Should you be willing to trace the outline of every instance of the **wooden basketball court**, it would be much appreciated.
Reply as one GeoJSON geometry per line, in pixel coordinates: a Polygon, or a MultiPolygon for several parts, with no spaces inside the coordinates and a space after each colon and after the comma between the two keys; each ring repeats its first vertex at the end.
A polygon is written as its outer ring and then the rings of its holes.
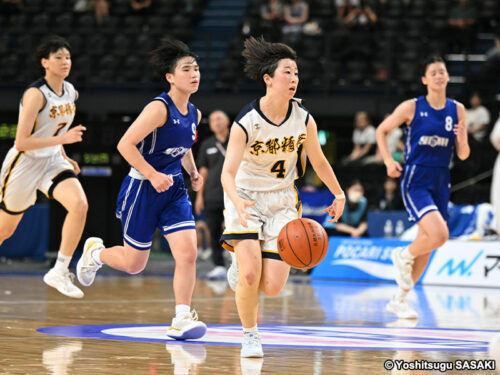
{"type": "Polygon", "coordinates": [[[174,308],[171,277],[133,277],[99,276],[93,286],[85,289],[86,296],[81,300],[68,299],[42,283],[42,275],[1,275],[0,283],[0,374],[262,374],[315,374],[495,374],[493,370],[480,369],[461,371],[455,367],[444,371],[420,369],[416,371],[397,369],[397,360],[403,366],[438,366],[436,362],[474,360],[467,365],[491,366],[491,355],[486,351],[489,342],[500,327],[500,291],[495,289],[417,287],[410,298],[420,317],[418,321],[400,321],[383,310],[396,285],[299,280],[290,280],[281,296],[261,299],[260,323],[265,355],[264,359],[239,359],[240,332],[233,292],[222,282],[198,281],[192,305],[209,327],[206,337],[195,343],[175,342],[165,337],[164,333],[171,320],[174,308]]]}

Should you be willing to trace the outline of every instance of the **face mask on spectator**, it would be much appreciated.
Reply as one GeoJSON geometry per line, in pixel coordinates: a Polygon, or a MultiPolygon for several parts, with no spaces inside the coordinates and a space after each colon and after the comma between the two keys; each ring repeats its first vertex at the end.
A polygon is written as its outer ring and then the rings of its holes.
{"type": "Polygon", "coordinates": [[[353,203],[358,203],[361,199],[363,197],[363,193],[360,191],[351,191],[353,192],[349,192],[348,195],[349,201],[353,203]]]}

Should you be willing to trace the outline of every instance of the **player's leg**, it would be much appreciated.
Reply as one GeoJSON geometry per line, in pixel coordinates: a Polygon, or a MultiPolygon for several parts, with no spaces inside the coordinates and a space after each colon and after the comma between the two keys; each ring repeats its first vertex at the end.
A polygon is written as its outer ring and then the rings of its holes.
{"type": "Polygon", "coordinates": [[[197,339],[202,337],[206,332],[207,327],[203,322],[199,321],[196,311],[191,309],[191,301],[196,281],[197,238],[195,228],[182,230],[171,232],[165,235],[173,255],[175,262],[175,267],[173,285],[176,304],[176,313],[171,325],[167,333],[168,336],[175,339],[197,339]]]}
{"type": "Polygon", "coordinates": [[[236,291],[236,303],[243,330],[243,337],[241,353],[241,357],[263,357],[263,353],[261,341],[257,325],[259,302],[259,288],[261,280],[262,268],[262,257],[260,241],[250,239],[244,240],[234,241],[234,249],[237,260],[239,275],[236,291]]]}
{"type": "Polygon", "coordinates": [[[11,237],[14,233],[21,220],[23,216],[23,213],[17,214],[10,214],[4,211],[5,210],[0,210],[0,245],[7,239],[11,237]]]}
{"type": "Polygon", "coordinates": [[[262,275],[259,288],[262,292],[268,296],[275,296],[279,294],[287,282],[290,271],[290,266],[284,262],[280,260],[272,259],[268,258],[264,258],[262,264],[263,262],[262,271],[262,275]]]}
{"type": "Polygon", "coordinates": [[[223,210],[221,209],[207,209],[206,207],[205,211],[207,224],[210,232],[210,236],[212,252],[212,262],[214,263],[214,267],[207,275],[208,278],[215,279],[222,279],[226,277],[226,270],[224,262],[223,254],[223,250],[221,246],[219,241],[222,234],[223,210]]]}

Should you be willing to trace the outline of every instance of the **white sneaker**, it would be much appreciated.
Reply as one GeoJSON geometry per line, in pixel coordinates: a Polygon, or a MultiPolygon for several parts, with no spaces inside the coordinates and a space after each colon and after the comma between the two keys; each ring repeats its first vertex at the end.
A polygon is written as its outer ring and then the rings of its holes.
{"type": "Polygon", "coordinates": [[[208,279],[224,279],[226,276],[226,268],[223,266],[216,266],[209,272],[206,275],[208,279]]]}
{"type": "Polygon", "coordinates": [[[418,319],[418,314],[408,302],[405,298],[403,299],[398,299],[397,297],[393,297],[386,307],[386,311],[397,315],[401,319],[418,319]]]}
{"type": "Polygon", "coordinates": [[[223,280],[210,280],[206,282],[207,286],[210,287],[213,292],[217,295],[223,295],[226,291],[228,283],[225,279],[223,280]]]}
{"type": "Polygon", "coordinates": [[[43,280],[47,285],[56,289],[61,293],[66,296],[73,298],[83,298],[84,294],[77,286],[73,284],[75,278],[74,274],[69,272],[69,270],[59,271],[52,268],[44,275],[43,280]]]}
{"type": "Polygon", "coordinates": [[[414,287],[414,283],[412,277],[413,260],[408,259],[404,258],[401,254],[404,248],[402,247],[398,247],[393,250],[391,256],[395,269],[395,278],[397,283],[401,288],[405,290],[409,290],[414,287]]]}
{"type": "Polygon", "coordinates": [[[187,313],[183,316],[179,317],[173,317],[172,323],[167,332],[167,336],[177,340],[198,339],[204,336],[207,330],[207,326],[202,322],[198,320],[198,316],[195,310],[190,311],[192,312],[187,313]]]}
{"type": "Polygon", "coordinates": [[[231,258],[232,260],[231,265],[227,271],[227,277],[228,283],[230,287],[233,291],[236,291],[237,284],[239,275],[237,261],[234,251],[232,252],[231,253],[231,258]]]}
{"type": "Polygon", "coordinates": [[[93,251],[104,247],[102,239],[95,237],[89,237],[85,242],[82,255],[77,264],[77,276],[80,283],[85,286],[90,286],[93,282],[95,278],[96,272],[103,266],[97,264],[94,260],[91,255],[93,251]]]}
{"type": "Polygon", "coordinates": [[[261,358],[264,356],[261,342],[261,338],[258,332],[254,333],[244,332],[243,337],[241,352],[240,356],[244,358],[261,358]]]}
{"type": "Polygon", "coordinates": [[[240,361],[241,370],[241,374],[244,375],[260,375],[261,373],[264,360],[263,358],[246,358],[242,357],[240,361]]]}

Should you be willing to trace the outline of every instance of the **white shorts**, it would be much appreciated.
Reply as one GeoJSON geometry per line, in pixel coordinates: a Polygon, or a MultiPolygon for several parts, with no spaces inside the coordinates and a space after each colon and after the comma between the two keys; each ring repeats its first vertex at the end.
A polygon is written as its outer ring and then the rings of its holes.
{"type": "Polygon", "coordinates": [[[246,207],[250,216],[247,220],[247,228],[243,227],[240,223],[236,209],[232,202],[226,194],[224,195],[225,211],[224,209],[225,229],[221,238],[222,245],[226,250],[233,251],[233,247],[232,240],[255,239],[261,241],[262,257],[281,260],[278,251],[277,244],[277,240],[280,230],[289,222],[300,217],[301,213],[301,205],[297,190],[293,186],[288,188],[269,192],[252,191],[241,189],[237,190],[239,196],[244,199],[257,202],[254,206],[246,207]]]}
{"type": "Polygon", "coordinates": [[[39,190],[44,193],[47,197],[52,198],[52,193],[57,184],[68,178],[76,177],[72,165],[59,153],[47,158],[37,158],[29,156],[13,147],[9,150],[3,163],[0,175],[0,208],[11,214],[21,214],[36,202],[36,191],[39,190]]]}

